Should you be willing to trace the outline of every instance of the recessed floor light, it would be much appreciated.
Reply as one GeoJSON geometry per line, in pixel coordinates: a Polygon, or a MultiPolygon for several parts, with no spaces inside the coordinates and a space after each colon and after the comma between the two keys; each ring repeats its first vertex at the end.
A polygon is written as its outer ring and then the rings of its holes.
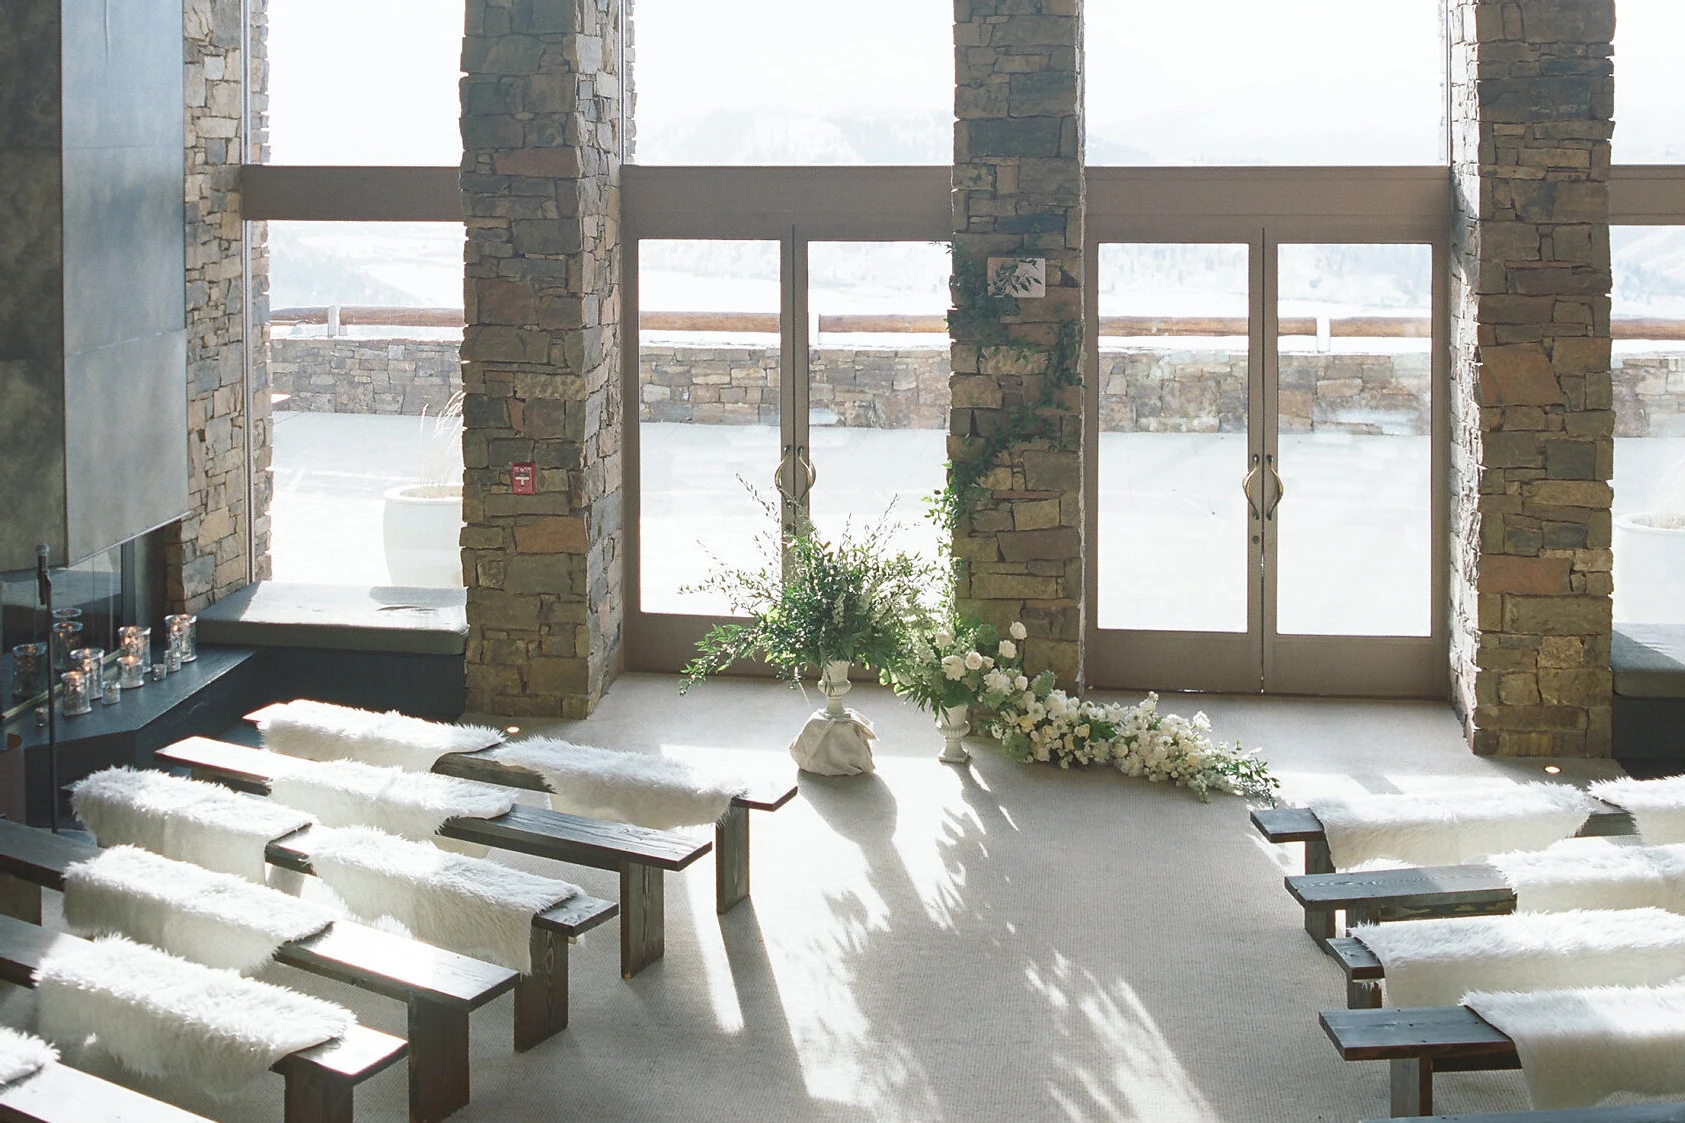
{"type": "Polygon", "coordinates": [[[1559,774],[1561,770],[1559,766],[1552,764],[1544,766],[1543,770],[1546,774],[1553,775],[1559,774]]]}

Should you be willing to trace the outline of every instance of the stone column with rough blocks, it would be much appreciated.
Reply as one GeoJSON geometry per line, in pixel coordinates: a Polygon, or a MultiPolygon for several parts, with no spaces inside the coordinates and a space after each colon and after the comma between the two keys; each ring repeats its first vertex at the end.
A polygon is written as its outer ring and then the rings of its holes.
{"type": "Polygon", "coordinates": [[[1610,749],[1611,520],[1613,445],[1610,337],[1609,180],[1612,103],[1613,0],[1455,0],[1451,6],[1453,167],[1458,205],[1453,230],[1452,664],[1454,697],[1474,751],[1507,755],[1608,756],[1610,749]]]}
{"type": "Polygon", "coordinates": [[[622,521],[619,266],[620,56],[618,0],[468,0],[462,83],[463,195],[467,232],[463,357],[465,473],[463,551],[469,630],[466,671],[469,709],[500,714],[583,717],[593,709],[620,661],[622,521]],[[510,464],[536,464],[536,494],[512,494],[510,464]]]}
{"type": "Polygon", "coordinates": [[[948,453],[956,464],[986,446],[991,433],[1023,431],[1022,406],[1041,402],[1035,438],[1011,443],[987,467],[980,498],[955,529],[954,550],[963,563],[959,591],[961,609],[999,626],[1021,619],[1031,632],[1024,653],[1031,671],[1052,667],[1067,687],[1081,681],[1083,550],[1080,369],[1083,310],[1083,121],[1080,108],[1082,33],[1076,0],[956,0],[956,113],[953,194],[956,314],[951,316],[951,405],[948,453]],[[979,319],[966,276],[985,284],[989,258],[1037,258],[1046,260],[1046,293],[979,319]]]}
{"type": "MultiPolygon", "coordinates": [[[[247,55],[240,0],[189,0],[184,4],[186,252],[189,490],[192,514],[168,530],[165,546],[167,601],[172,611],[197,611],[246,585],[249,574],[259,579],[269,576],[269,505],[270,415],[263,347],[254,345],[248,367],[245,287],[242,276],[243,224],[239,181],[241,160],[262,161],[266,139],[266,69],[261,59],[266,13],[265,0],[248,0],[253,58],[247,55]]],[[[256,229],[250,258],[254,332],[267,317],[267,262],[261,229],[256,229]]]]}

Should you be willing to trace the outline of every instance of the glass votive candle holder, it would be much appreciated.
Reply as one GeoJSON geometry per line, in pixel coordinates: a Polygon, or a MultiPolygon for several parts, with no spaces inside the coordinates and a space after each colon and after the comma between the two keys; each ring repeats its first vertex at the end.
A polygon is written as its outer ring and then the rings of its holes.
{"type": "Polygon", "coordinates": [[[152,677],[154,682],[159,682],[163,681],[167,673],[167,664],[163,662],[152,664],[152,677]]]}
{"type": "Polygon", "coordinates": [[[168,673],[178,672],[182,668],[181,649],[179,645],[172,643],[166,653],[165,667],[168,673]]]}
{"type": "Polygon", "coordinates": [[[51,655],[53,671],[60,673],[71,669],[70,652],[82,646],[83,623],[76,620],[56,620],[51,631],[51,655]]]}
{"type": "Polygon", "coordinates": [[[107,679],[104,683],[102,701],[104,705],[115,705],[119,703],[121,698],[121,687],[118,679],[113,677],[107,679]]]}
{"type": "Polygon", "coordinates": [[[103,665],[104,655],[103,649],[88,647],[77,649],[71,652],[71,669],[81,671],[89,680],[91,693],[98,694],[103,691],[104,669],[103,665]]]}
{"type": "Polygon", "coordinates": [[[85,614],[80,607],[61,607],[54,609],[52,614],[54,621],[80,621],[85,614]]]}
{"type": "Polygon", "coordinates": [[[123,689],[134,689],[145,685],[147,665],[140,656],[130,653],[126,653],[118,657],[118,682],[123,689]]]}
{"type": "Polygon", "coordinates": [[[92,703],[92,687],[87,677],[80,670],[70,670],[60,676],[63,687],[63,711],[67,716],[85,714],[91,711],[92,703]]]}
{"type": "Polygon", "coordinates": [[[144,661],[150,658],[151,640],[151,627],[131,625],[122,627],[117,631],[122,651],[136,656],[144,661]]]}
{"type": "Polygon", "coordinates": [[[43,692],[48,684],[49,648],[47,643],[33,642],[16,645],[12,649],[14,681],[17,699],[32,697],[43,692]]]}
{"type": "Polygon", "coordinates": [[[197,659],[196,645],[196,616],[192,614],[173,614],[165,617],[165,623],[170,633],[172,645],[179,648],[181,663],[187,663],[197,659]]]}

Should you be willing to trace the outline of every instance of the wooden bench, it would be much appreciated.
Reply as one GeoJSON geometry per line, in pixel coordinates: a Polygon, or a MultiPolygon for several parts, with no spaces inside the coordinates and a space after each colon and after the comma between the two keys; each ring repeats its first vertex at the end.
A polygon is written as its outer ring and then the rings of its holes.
{"type": "MultiPolygon", "coordinates": [[[[353,1098],[355,1086],[404,1058],[408,1050],[406,1041],[358,1024],[343,1037],[284,1056],[271,1067],[285,1078],[285,1123],[351,1123],[354,1117],[353,1098]]],[[[33,989],[37,970],[55,942],[78,939],[8,916],[0,916],[0,980],[33,989]]]]}
{"type": "MultiPolygon", "coordinates": [[[[458,818],[447,821],[438,833],[444,837],[600,869],[616,871],[620,878],[621,972],[628,979],[664,955],[664,872],[684,869],[710,850],[713,844],[669,832],[605,822],[518,805],[508,813],[491,819],[458,818]]],[[[196,736],[155,751],[159,763],[186,768],[195,778],[265,795],[277,770],[273,753],[196,736]]]]}
{"type": "Polygon", "coordinates": [[[211,1123],[208,1119],[60,1063],[51,1063],[33,1074],[0,1088],[0,1123],[211,1123]]]}
{"type": "Polygon", "coordinates": [[[1414,918],[1503,914],[1515,911],[1516,895],[1496,867],[1483,863],[1456,866],[1418,867],[1360,872],[1290,875],[1284,879],[1287,891],[1304,909],[1307,929],[1327,951],[1334,936],[1334,912],[1345,911],[1348,925],[1414,918]],[[1315,931],[1310,920],[1316,916],[1315,931]]]}
{"type": "MultiPolygon", "coordinates": [[[[749,810],[776,811],[794,798],[798,789],[794,783],[764,781],[754,784],[748,792],[733,799],[724,817],[715,824],[716,904],[718,914],[724,914],[750,895],[749,854],[749,810]]],[[[541,775],[524,766],[505,763],[494,758],[499,745],[475,752],[444,754],[432,767],[433,773],[546,793],[553,791],[541,775]]],[[[287,703],[276,703],[245,715],[245,720],[259,726],[271,716],[271,710],[284,711],[287,703]]]]}
{"type": "Polygon", "coordinates": [[[1431,1115],[1435,1071],[1481,1071],[1519,1068],[1520,1061],[1513,1041],[1466,1006],[1409,1009],[1365,1009],[1322,1012],[1319,1021],[1344,1060],[1387,1060],[1391,1067],[1390,1112],[1393,1118],[1431,1115]]]}
{"type": "MultiPolygon", "coordinates": [[[[1303,807],[1255,808],[1251,813],[1252,824],[1267,841],[1281,844],[1299,842],[1304,844],[1304,871],[1306,875],[1330,874],[1335,872],[1323,825],[1311,809],[1303,807]]],[[[1594,810],[1577,833],[1577,837],[1628,835],[1636,833],[1630,814],[1621,809],[1594,799],[1594,810]]],[[[1305,930],[1321,944],[1335,935],[1334,908],[1306,906],[1304,918],[1305,930]]],[[[1415,915],[1448,915],[1439,913],[1420,912],[1415,915]]]]}
{"type": "MultiPolygon", "coordinates": [[[[1436,1123],[1685,1123],[1685,1103],[1649,1103],[1645,1104],[1554,1110],[1511,1112],[1492,1114],[1441,1116],[1434,1117],[1436,1123]]],[[[1367,1123],[1381,1123],[1378,1119],[1367,1123]]]]}
{"type": "MultiPolygon", "coordinates": [[[[469,1014],[517,986],[520,975],[512,970],[341,919],[320,934],[280,946],[275,961],[404,1002],[408,1016],[410,1112],[411,1123],[427,1123],[444,1118],[469,1102],[469,1014]]],[[[67,867],[98,855],[98,847],[10,821],[0,820],[0,913],[40,925],[42,888],[63,891],[67,867]]]]}

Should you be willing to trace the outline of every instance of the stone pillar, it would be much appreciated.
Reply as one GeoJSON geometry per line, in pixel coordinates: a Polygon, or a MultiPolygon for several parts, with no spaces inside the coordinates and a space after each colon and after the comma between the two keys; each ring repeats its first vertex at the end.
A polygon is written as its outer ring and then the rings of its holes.
{"type": "Polygon", "coordinates": [[[1081,108],[1082,25],[1076,0],[956,0],[956,118],[953,193],[955,271],[951,333],[951,484],[979,480],[977,488],[958,487],[962,508],[954,530],[954,552],[962,562],[959,589],[961,609],[1000,626],[1020,618],[1030,630],[1025,659],[1032,669],[1052,667],[1067,686],[1081,680],[1083,550],[1081,475],[1084,176],[1081,108]],[[989,258],[1045,259],[1045,295],[1012,300],[989,296],[989,258]]]}
{"type": "MultiPolygon", "coordinates": [[[[169,531],[165,546],[167,599],[172,611],[196,611],[247,585],[249,567],[259,579],[269,576],[269,404],[261,345],[253,347],[248,371],[245,288],[242,273],[243,227],[239,176],[243,155],[254,162],[262,159],[265,140],[266,69],[259,57],[248,60],[239,0],[187,0],[184,5],[186,148],[185,156],[188,449],[191,514],[169,531]],[[243,135],[243,98],[251,100],[252,135],[243,135]],[[256,499],[255,512],[247,494],[248,470],[256,499]],[[255,519],[253,542],[248,547],[248,520],[255,519]]],[[[252,263],[255,324],[267,319],[267,269],[260,231],[252,263]]],[[[253,52],[261,53],[266,9],[264,0],[249,0],[253,52]]]]}
{"type": "Polygon", "coordinates": [[[620,57],[618,0],[469,0],[464,54],[462,186],[467,233],[463,362],[465,453],[463,554],[468,616],[467,680],[469,709],[497,714],[583,717],[593,709],[620,662],[622,519],[619,263],[620,57]],[[536,494],[512,494],[510,464],[536,464],[536,494]]]}
{"type": "Polygon", "coordinates": [[[1610,364],[1609,168],[1612,103],[1613,0],[1455,0],[1451,6],[1453,166],[1458,204],[1453,229],[1452,663],[1454,695],[1474,752],[1509,755],[1607,756],[1610,751],[1611,524],[1613,428],[1610,364]]]}

